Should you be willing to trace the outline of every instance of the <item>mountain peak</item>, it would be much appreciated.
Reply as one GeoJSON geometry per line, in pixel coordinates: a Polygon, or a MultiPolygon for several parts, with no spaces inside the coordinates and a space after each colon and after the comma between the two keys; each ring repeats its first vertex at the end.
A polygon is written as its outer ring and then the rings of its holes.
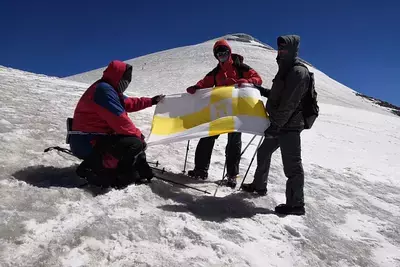
{"type": "Polygon", "coordinates": [[[271,46],[262,42],[250,35],[245,33],[236,33],[232,34],[229,34],[216,39],[224,39],[230,41],[246,43],[252,44],[256,46],[264,48],[268,50],[275,50],[271,46]]]}

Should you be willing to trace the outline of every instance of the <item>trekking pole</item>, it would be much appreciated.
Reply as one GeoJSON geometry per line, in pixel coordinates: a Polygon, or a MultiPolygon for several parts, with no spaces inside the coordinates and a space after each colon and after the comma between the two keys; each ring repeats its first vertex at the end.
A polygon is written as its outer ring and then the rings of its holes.
{"type": "Polygon", "coordinates": [[[241,189],[244,182],[250,169],[254,159],[257,153],[262,141],[263,141],[264,137],[263,135],[260,139],[259,143],[256,150],[255,151],[252,158],[248,168],[243,179],[241,184],[239,188],[239,190],[241,189]]]}
{"type": "MultiPolygon", "coordinates": [[[[214,193],[214,197],[215,197],[220,185],[222,184],[225,178],[225,171],[227,166],[226,159],[225,160],[225,161],[223,173],[222,179],[220,183],[218,184],[216,189],[214,193]]],[[[242,152],[241,151],[240,158],[242,157],[242,156],[253,141],[255,139],[256,135],[254,135],[245,148],[242,152]]]]}
{"type": "Polygon", "coordinates": [[[250,146],[254,139],[255,139],[256,135],[254,135],[245,148],[242,152],[241,151],[240,157],[244,154],[248,147],[250,146]]]}
{"type": "Polygon", "coordinates": [[[157,168],[159,164],[159,162],[157,161],[155,162],[147,162],[148,164],[155,165],[157,168]]]}
{"type": "MultiPolygon", "coordinates": [[[[222,179],[220,183],[218,184],[213,196],[215,197],[218,190],[220,186],[221,185],[223,184],[225,177],[225,172],[227,165],[227,158],[225,155],[225,162],[223,172],[222,179]]],[[[229,143],[228,142],[229,147],[228,146],[228,151],[231,144],[229,143]]]]}
{"type": "Polygon", "coordinates": [[[222,179],[220,183],[218,184],[213,196],[215,197],[220,185],[222,185],[225,178],[225,170],[227,165],[226,163],[226,159],[225,161],[223,173],[222,179]]]}
{"type": "Polygon", "coordinates": [[[190,140],[188,140],[187,144],[186,153],[184,165],[184,169],[183,169],[182,173],[185,173],[186,171],[186,166],[188,154],[190,142],[190,140]]]}
{"type": "Polygon", "coordinates": [[[180,183],[173,181],[168,179],[162,178],[156,175],[154,175],[155,178],[166,182],[182,186],[188,188],[204,193],[208,194],[212,194],[209,192],[204,190],[198,189],[194,187],[190,186],[180,183]]]}

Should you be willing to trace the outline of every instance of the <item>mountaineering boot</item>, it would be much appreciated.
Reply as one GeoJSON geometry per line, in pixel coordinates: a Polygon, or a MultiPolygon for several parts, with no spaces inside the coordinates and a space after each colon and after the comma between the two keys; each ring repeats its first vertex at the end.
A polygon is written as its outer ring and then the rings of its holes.
{"type": "Polygon", "coordinates": [[[200,171],[195,169],[193,170],[189,170],[188,172],[188,176],[193,178],[195,179],[199,179],[206,180],[208,177],[208,173],[204,171],[200,171]]]}
{"type": "Polygon", "coordinates": [[[246,192],[252,193],[256,193],[261,196],[265,196],[267,193],[267,189],[256,189],[252,183],[248,184],[243,184],[241,188],[241,190],[242,190],[246,192]]]}
{"type": "Polygon", "coordinates": [[[238,176],[236,175],[234,176],[227,176],[227,179],[226,186],[231,187],[233,189],[235,188],[237,184],[237,180],[238,176]]]}
{"type": "Polygon", "coordinates": [[[138,171],[134,170],[131,171],[133,172],[118,175],[113,186],[116,189],[123,189],[132,184],[137,184],[135,185],[142,184],[146,184],[150,183],[150,180],[140,177],[138,171]]]}
{"type": "Polygon", "coordinates": [[[275,212],[279,214],[288,215],[303,215],[305,214],[305,210],[304,206],[292,206],[285,204],[279,204],[279,205],[275,207],[275,212]]]}
{"type": "Polygon", "coordinates": [[[92,172],[92,171],[88,164],[86,164],[88,163],[84,161],[77,167],[76,172],[76,173],[79,177],[83,178],[87,178],[86,177],[90,172],[92,172]]]}
{"type": "Polygon", "coordinates": [[[143,180],[147,179],[148,183],[147,181],[148,184],[154,176],[154,173],[152,169],[149,165],[146,159],[146,156],[144,152],[140,153],[139,153],[134,163],[133,169],[135,170],[136,169],[140,177],[140,179],[135,179],[141,182],[139,183],[147,183],[143,180]]]}

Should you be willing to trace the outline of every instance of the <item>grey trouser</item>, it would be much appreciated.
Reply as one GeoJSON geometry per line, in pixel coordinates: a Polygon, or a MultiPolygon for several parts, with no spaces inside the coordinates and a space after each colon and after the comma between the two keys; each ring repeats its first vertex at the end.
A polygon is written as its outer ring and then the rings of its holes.
{"type": "Polygon", "coordinates": [[[280,147],[281,151],[284,170],[285,175],[288,179],[286,185],[286,204],[293,206],[304,206],[304,195],[303,191],[304,185],[304,174],[301,156],[301,140],[300,135],[301,131],[290,131],[288,132],[281,132],[277,137],[266,137],[263,142],[258,151],[257,158],[257,168],[254,177],[253,185],[258,190],[265,189],[267,188],[268,178],[272,154],[280,147]]]}

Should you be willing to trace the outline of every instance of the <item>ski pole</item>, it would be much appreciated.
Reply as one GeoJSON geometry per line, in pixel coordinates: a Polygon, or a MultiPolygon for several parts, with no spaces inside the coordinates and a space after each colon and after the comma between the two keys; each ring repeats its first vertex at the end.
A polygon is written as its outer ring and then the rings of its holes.
{"type": "Polygon", "coordinates": [[[225,171],[226,167],[227,163],[226,165],[226,159],[225,161],[223,173],[222,179],[220,183],[218,184],[213,196],[215,197],[218,190],[220,186],[221,185],[222,185],[225,178],[225,171]]]}
{"type": "Polygon", "coordinates": [[[188,188],[204,193],[208,194],[212,194],[209,192],[204,190],[198,189],[194,187],[190,186],[180,183],[173,181],[168,179],[162,178],[156,175],[154,175],[155,178],[166,182],[182,186],[188,188]]]}
{"type": "MultiPolygon", "coordinates": [[[[225,177],[225,171],[227,166],[226,159],[225,160],[225,161],[223,173],[222,179],[220,183],[218,184],[213,196],[215,197],[220,185],[223,184],[225,177]]],[[[254,135],[245,148],[242,152],[241,151],[240,158],[242,157],[242,156],[253,141],[255,139],[256,135],[254,135]]]]}
{"type": "Polygon", "coordinates": [[[247,149],[253,141],[257,135],[254,135],[245,148],[242,152],[241,151],[240,157],[244,154],[247,149]]]}
{"type": "Polygon", "coordinates": [[[157,168],[159,164],[159,162],[157,161],[155,162],[147,162],[148,164],[155,165],[157,168]]]}
{"type": "Polygon", "coordinates": [[[190,142],[190,140],[188,140],[187,144],[186,153],[184,165],[184,169],[183,169],[182,173],[185,173],[186,171],[186,166],[188,154],[190,142]]]}
{"type": "Polygon", "coordinates": [[[251,168],[253,161],[257,153],[262,141],[264,138],[264,137],[263,135],[260,139],[259,143],[256,150],[255,151],[252,158],[248,168],[243,179],[241,184],[239,188],[239,190],[241,189],[244,182],[246,178],[250,168],[251,168]]]}

